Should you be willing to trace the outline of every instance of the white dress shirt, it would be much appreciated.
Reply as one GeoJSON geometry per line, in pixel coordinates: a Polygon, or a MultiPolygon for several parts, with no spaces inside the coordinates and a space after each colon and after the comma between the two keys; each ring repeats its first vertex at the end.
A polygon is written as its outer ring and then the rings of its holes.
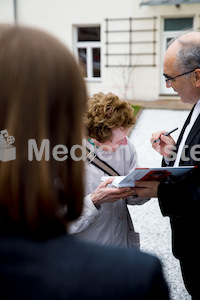
{"type": "Polygon", "coordinates": [[[190,121],[190,122],[187,126],[185,130],[180,144],[179,147],[176,158],[174,165],[174,167],[180,166],[179,165],[180,159],[185,143],[190,132],[200,112],[200,98],[194,108],[190,121]]]}

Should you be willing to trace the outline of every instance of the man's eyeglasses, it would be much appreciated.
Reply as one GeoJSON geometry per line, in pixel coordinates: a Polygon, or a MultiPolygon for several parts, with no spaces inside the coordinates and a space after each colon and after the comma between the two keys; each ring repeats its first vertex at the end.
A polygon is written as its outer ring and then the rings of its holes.
{"type": "Polygon", "coordinates": [[[197,68],[196,68],[192,70],[181,74],[174,77],[171,77],[166,74],[163,74],[163,75],[165,78],[166,83],[168,87],[171,87],[172,85],[172,80],[179,77],[183,76],[190,73],[194,72],[197,68]]]}

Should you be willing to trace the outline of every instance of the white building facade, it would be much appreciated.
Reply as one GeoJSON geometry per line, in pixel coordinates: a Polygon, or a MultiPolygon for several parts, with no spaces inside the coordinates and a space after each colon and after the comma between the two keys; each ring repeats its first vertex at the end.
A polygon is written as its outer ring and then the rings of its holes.
{"type": "Polygon", "coordinates": [[[200,30],[200,0],[124,0],[51,0],[0,0],[0,23],[15,23],[37,27],[49,32],[61,40],[74,54],[83,69],[89,95],[102,91],[106,93],[110,91],[125,99],[140,100],[177,99],[172,89],[167,89],[162,73],[163,63],[163,57],[166,50],[168,41],[179,34],[183,30],[200,30]]]}

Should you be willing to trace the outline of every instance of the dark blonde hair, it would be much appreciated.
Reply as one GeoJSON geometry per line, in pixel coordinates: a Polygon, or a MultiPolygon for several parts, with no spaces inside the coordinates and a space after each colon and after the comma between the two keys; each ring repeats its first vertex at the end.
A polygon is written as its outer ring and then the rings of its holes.
{"type": "Polygon", "coordinates": [[[111,129],[122,127],[123,128],[130,128],[135,122],[134,110],[131,106],[127,101],[121,100],[115,94],[111,93],[105,94],[99,93],[88,99],[86,113],[84,117],[85,133],[87,137],[95,138],[98,141],[103,143],[111,138],[112,134],[111,129]]]}
{"type": "Polygon", "coordinates": [[[69,150],[73,145],[81,143],[82,114],[85,107],[86,97],[85,85],[74,58],[63,44],[49,34],[36,29],[17,26],[0,26],[0,130],[7,129],[9,134],[15,137],[16,160],[0,163],[0,233],[23,233],[37,238],[57,235],[66,230],[66,221],[73,220],[80,215],[82,208],[83,187],[82,178],[82,162],[73,161],[69,156],[65,162],[57,161],[51,156],[49,161],[45,161],[44,154],[41,161],[28,161],[28,139],[34,139],[39,148],[43,139],[49,139],[51,152],[54,146],[60,144],[65,145],[69,150]]]}

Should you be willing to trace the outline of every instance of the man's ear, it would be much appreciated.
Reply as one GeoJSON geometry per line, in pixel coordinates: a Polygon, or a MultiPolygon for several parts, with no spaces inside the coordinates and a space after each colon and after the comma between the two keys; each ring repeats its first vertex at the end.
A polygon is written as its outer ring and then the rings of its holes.
{"type": "Polygon", "coordinates": [[[194,73],[195,73],[196,81],[196,87],[200,87],[200,69],[196,69],[194,73]]]}

